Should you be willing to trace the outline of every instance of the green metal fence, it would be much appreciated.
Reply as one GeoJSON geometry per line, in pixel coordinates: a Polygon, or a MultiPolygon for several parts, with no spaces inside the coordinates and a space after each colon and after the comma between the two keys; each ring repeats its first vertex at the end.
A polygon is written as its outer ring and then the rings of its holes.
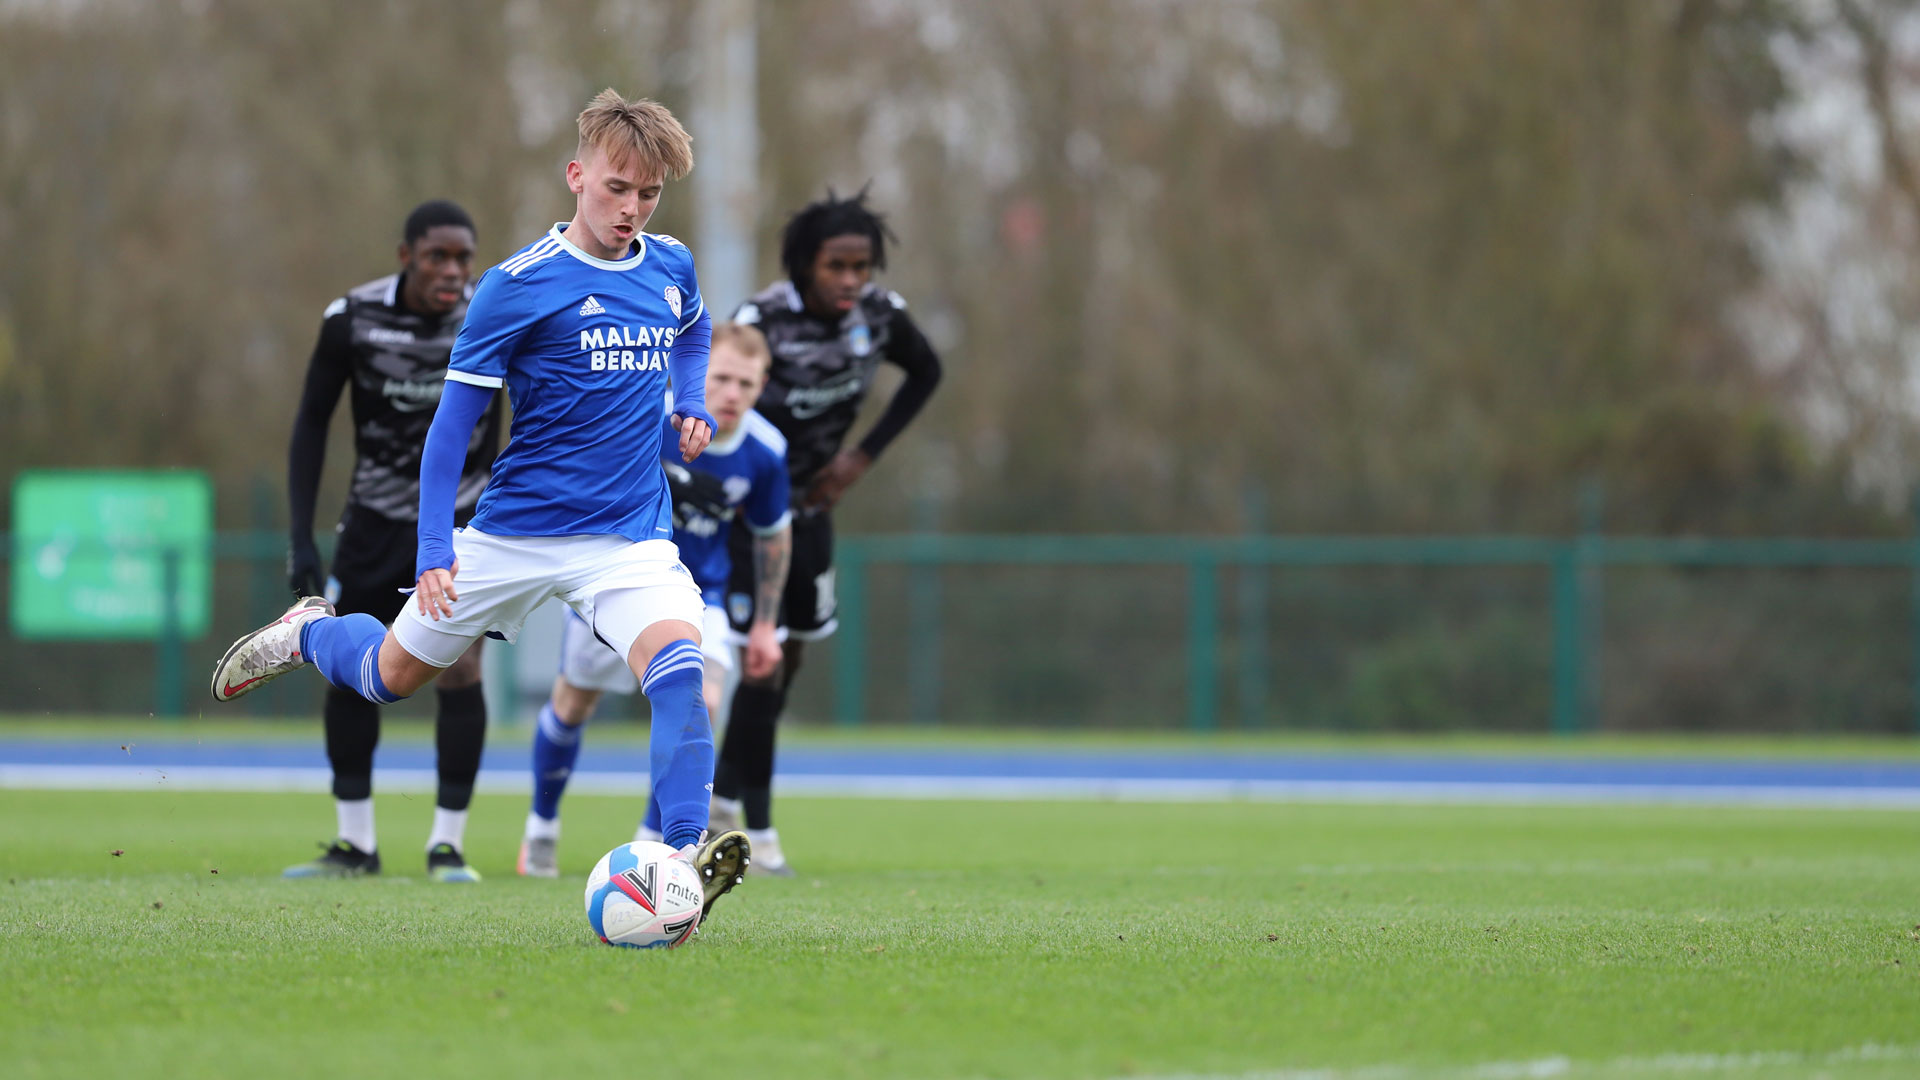
{"type": "MultiPolygon", "coordinates": [[[[1186,666],[1185,720],[1189,728],[1205,732],[1220,727],[1222,691],[1222,570],[1240,570],[1241,590],[1260,588],[1246,571],[1270,568],[1388,567],[1535,568],[1550,576],[1551,730],[1565,735],[1594,727],[1595,628],[1607,571],[1625,568],[1870,569],[1903,571],[1906,579],[1908,727],[1920,733],[1920,544],[1913,540],[1721,539],[1583,536],[1568,538],[1500,536],[1464,537],[1249,537],[962,535],[896,535],[847,538],[837,554],[841,622],[835,653],[834,717],[840,724],[859,724],[869,714],[869,580],[877,568],[892,564],[918,569],[1025,565],[1042,567],[1151,566],[1171,569],[1184,575],[1187,598],[1182,640],[1186,666]]],[[[1260,634],[1262,602],[1242,596],[1238,684],[1242,699],[1264,695],[1263,652],[1244,640],[1260,634]]],[[[905,648],[923,652],[941,648],[937,635],[907,634],[905,648]]],[[[919,611],[911,621],[922,626],[939,626],[939,614],[919,611]]],[[[913,671],[937,670],[938,662],[924,657],[907,666],[913,671]]],[[[935,590],[915,590],[915,595],[938,596],[935,590]]]]}
{"type": "MultiPolygon", "coordinates": [[[[914,534],[843,537],[837,550],[840,633],[817,648],[826,669],[803,676],[794,701],[800,715],[839,722],[1161,724],[1207,731],[1229,726],[1398,726],[1436,698],[1481,696],[1495,705],[1466,704],[1437,726],[1495,726],[1571,733],[1607,726],[1686,727],[1703,696],[1725,696],[1710,726],[1741,726],[1743,713],[1762,707],[1823,715],[1805,721],[1813,729],[1920,731],[1920,543],[1913,540],[1695,539],[1628,537],[1233,537],[914,534]],[[1364,686],[1324,708],[1308,701],[1342,680],[1364,686]],[[1360,699],[1372,718],[1349,721],[1360,699]]],[[[284,603],[284,540],[275,532],[244,532],[215,537],[214,632],[189,643],[175,633],[146,645],[4,641],[10,661],[0,673],[0,711],[150,710],[180,716],[228,634],[265,620],[284,603]]],[[[270,688],[242,703],[249,714],[310,714],[313,687],[270,688]]]]}

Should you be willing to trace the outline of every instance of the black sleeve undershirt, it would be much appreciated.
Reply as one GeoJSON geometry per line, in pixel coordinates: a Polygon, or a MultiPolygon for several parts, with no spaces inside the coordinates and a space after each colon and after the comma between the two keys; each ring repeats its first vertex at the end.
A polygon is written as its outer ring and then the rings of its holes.
{"type": "Polygon", "coordinates": [[[884,358],[902,369],[906,377],[875,424],[860,441],[859,448],[871,459],[877,459],[885,448],[921,410],[940,381],[942,370],[938,356],[904,309],[896,308],[893,314],[893,324],[884,358]]]}
{"type": "Polygon", "coordinates": [[[295,544],[312,543],[315,505],[324,464],[329,424],[342,392],[352,375],[350,316],[344,310],[324,320],[307,371],[303,392],[294,421],[289,451],[288,484],[291,535],[295,544]]]}

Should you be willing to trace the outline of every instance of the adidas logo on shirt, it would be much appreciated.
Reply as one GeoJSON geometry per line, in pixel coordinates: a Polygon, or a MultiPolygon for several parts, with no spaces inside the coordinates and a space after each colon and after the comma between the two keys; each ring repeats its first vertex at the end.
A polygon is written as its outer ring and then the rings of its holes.
{"type": "Polygon", "coordinates": [[[591,294],[581,306],[578,311],[581,316],[588,316],[605,314],[606,310],[591,294]]]}

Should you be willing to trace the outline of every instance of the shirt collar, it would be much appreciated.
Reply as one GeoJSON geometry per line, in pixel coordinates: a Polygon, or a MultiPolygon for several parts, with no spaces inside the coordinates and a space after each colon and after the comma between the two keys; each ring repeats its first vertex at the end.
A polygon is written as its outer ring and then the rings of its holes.
{"type": "Polygon", "coordinates": [[[558,242],[563,250],[577,259],[597,268],[616,271],[629,271],[641,264],[646,254],[646,246],[643,233],[636,235],[633,245],[638,253],[617,261],[602,259],[589,254],[570,242],[564,235],[568,222],[558,222],[553,225],[549,235],[558,242]]]}

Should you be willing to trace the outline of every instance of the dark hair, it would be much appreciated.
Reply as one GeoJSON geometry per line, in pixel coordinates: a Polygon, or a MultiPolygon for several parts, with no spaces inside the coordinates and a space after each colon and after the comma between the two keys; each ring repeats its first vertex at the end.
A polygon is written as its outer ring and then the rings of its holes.
{"type": "Polygon", "coordinates": [[[841,199],[829,188],[825,199],[811,203],[795,213],[783,230],[781,246],[781,263],[796,287],[804,288],[805,280],[820,249],[827,240],[842,235],[865,236],[871,241],[873,266],[878,270],[886,267],[886,239],[893,236],[884,218],[866,205],[868,187],[864,187],[850,198],[841,199]]]}
{"type": "Polygon", "coordinates": [[[477,236],[477,230],[467,212],[457,204],[448,200],[433,200],[423,203],[412,210],[404,222],[403,241],[410,246],[434,227],[447,225],[464,227],[477,236]]]}

